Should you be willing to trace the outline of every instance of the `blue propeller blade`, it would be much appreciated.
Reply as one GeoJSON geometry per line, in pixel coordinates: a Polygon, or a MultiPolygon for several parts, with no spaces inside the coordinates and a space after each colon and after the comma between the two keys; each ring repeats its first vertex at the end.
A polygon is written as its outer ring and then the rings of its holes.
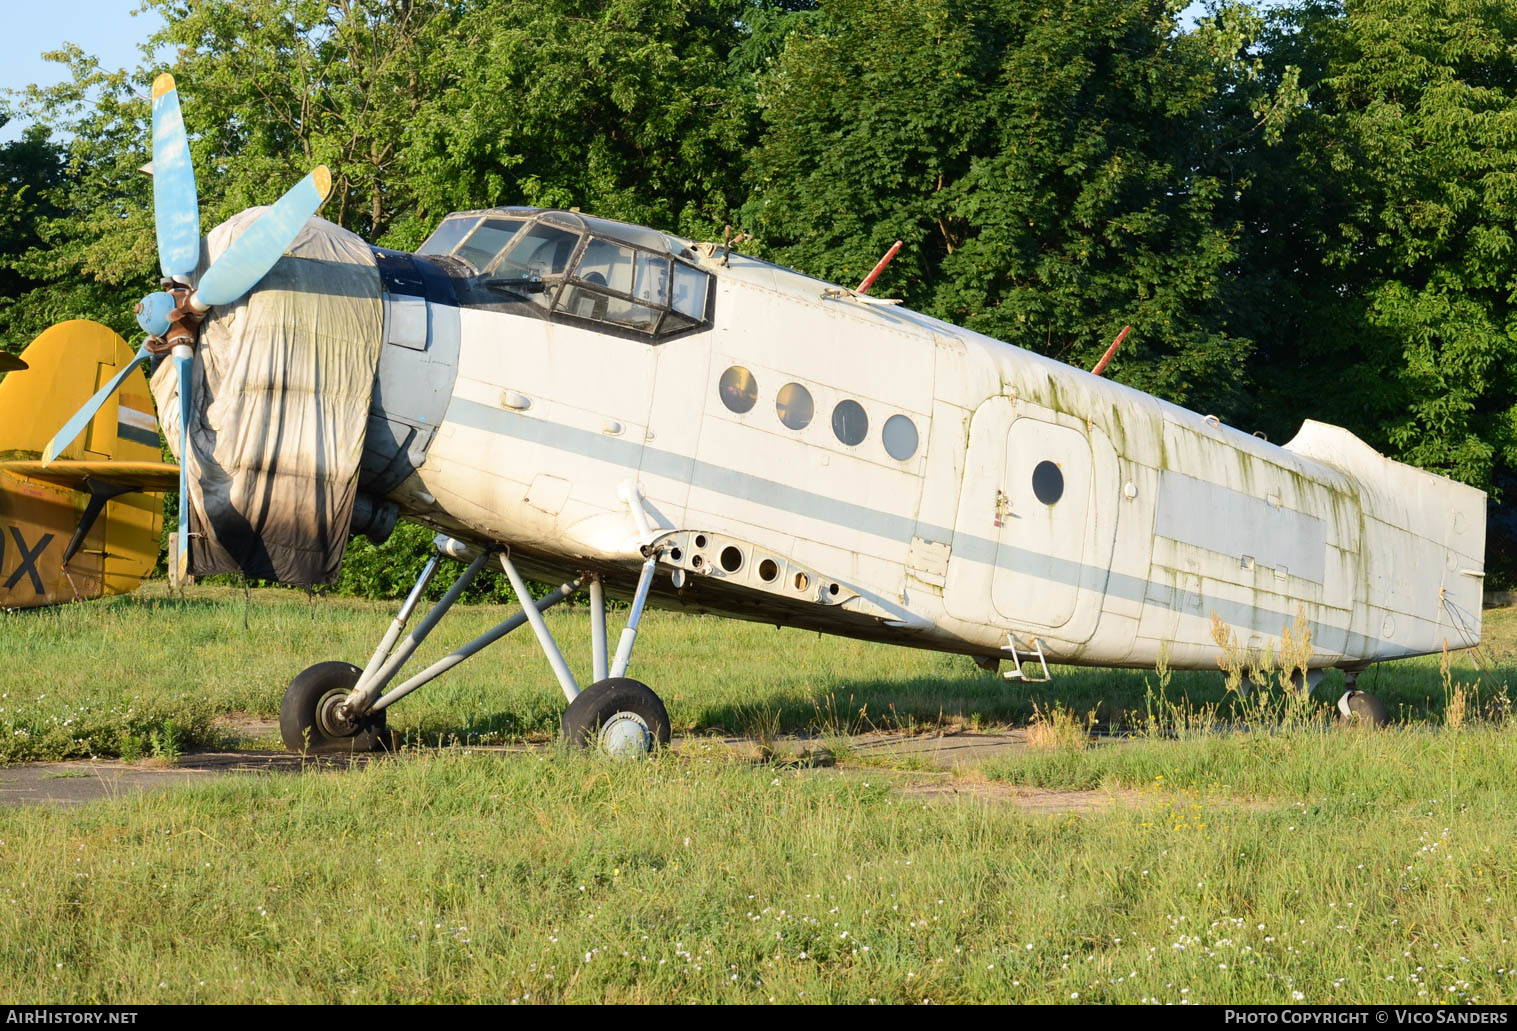
{"type": "Polygon", "coordinates": [[[176,565],[176,582],[184,584],[188,573],[189,508],[188,481],[189,463],[187,430],[191,415],[191,374],[193,358],[189,356],[182,357],[176,354],[174,358],[179,381],[180,426],[179,443],[179,458],[180,472],[177,549],[173,559],[176,565]]]}
{"type": "Polygon", "coordinates": [[[191,303],[198,307],[226,304],[237,300],[260,281],[280,258],[308,220],[324,202],[331,186],[330,174],[325,166],[319,166],[293,187],[239,236],[203,275],[191,303]]]}
{"type": "Polygon", "coordinates": [[[153,85],[153,157],[154,215],[161,269],[164,277],[185,276],[195,271],[200,255],[200,236],[197,192],[190,152],[173,77],[166,73],[157,77],[153,85]]]}
{"type": "Polygon", "coordinates": [[[100,408],[132,371],[151,358],[145,344],[129,364],[119,372],[74,415],[47,445],[42,457],[44,465],[48,464],[73,442],[91,421],[100,408]]]}

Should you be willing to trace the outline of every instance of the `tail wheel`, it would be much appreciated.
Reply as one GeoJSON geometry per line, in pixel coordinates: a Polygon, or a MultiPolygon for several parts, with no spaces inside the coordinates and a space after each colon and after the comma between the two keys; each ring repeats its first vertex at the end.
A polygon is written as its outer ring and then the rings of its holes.
{"type": "Polygon", "coordinates": [[[346,662],[331,661],[313,665],[297,675],[285,692],[280,709],[280,733],[287,750],[300,753],[369,752],[381,748],[387,735],[385,710],[368,714],[355,721],[343,719],[339,704],[346,699],[363,671],[346,662]]]}
{"type": "Polygon", "coordinates": [[[1389,721],[1386,707],[1377,697],[1370,693],[1351,689],[1340,698],[1337,708],[1347,720],[1360,723],[1367,726],[1378,727],[1386,725],[1389,721]]]}
{"type": "Polygon", "coordinates": [[[611,678],[591,684],[568,705],[561,722],[563,736],[571,747],[595,749],[617,757],[641,757],[670,744],[671,728],[665,707],[657,695],[643,683],[629,678],[611,678]]]}

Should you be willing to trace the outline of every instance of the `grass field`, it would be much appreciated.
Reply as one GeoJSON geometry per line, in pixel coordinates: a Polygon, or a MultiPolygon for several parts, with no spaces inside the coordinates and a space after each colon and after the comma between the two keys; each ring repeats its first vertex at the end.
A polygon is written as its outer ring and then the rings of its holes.
{"type": "MultiPolygon", "coordinates": [[[[330,597],[311,601],[297,591],[199,588],[180,598],[155,581],[135,594],[83,605],[0,613],[0,761],[141,753],[167,732],[187,748],[221,742],[216,719],[233,713],[276,717],[283,690],[298,671],[317,661],[340,658],[363,666],[393,614],[393,605],[330,597]]],[[[1145,693],[1156,686],[1154,671],[1060,670],[1050,684],[1014,684],[980,671],[967,658],[851,641],[759,624],[653,611],[644,622],[631,672],[664,698],[676,732],[751,733],[758,726],[823,733],[871,727],[894,729],[1020,723],[1055,702],[1121,727],[1145,707],[1145,693]]],[[[496,743],[552,739],[564,701],[532,634],[524,627],[392,708],[389,725],[427,742],[496,743]]],[[[1439,721],[1446,698],[1435,657],[1377,667],[1361,679],[1401,721],[1439,721]]],[[[1472,707],[1500,706],[1509,670],[1517,665],[1517,609],[1487,613],[1486,649],[1499,664],[1493,675],[1473,674],[1467,652],[1454,656],[1463,680],[1480,683],[1472,707]]],[[[458,607],[450,613],[396,682],[503,619],[512,610],[496,606],[458,607]]],[[[546,616],[581,684],[589,680],[588,611],[563,605],[546,616]]],[[[1196,705],[1225,700],[1220,673],[1178,673],[1165,693],[1196,705]]],[[[1325,708],[1341,693],[1341,678],[1332,673],[1316,696],[1325,708]]]]}
{"type": "MultiPolygon", "coordinates": [[[[1088,747],[1082,738],[943,773],[842,761],[826,770],[739,759],[713,738],[643,764],[618,764],[559,751],[481,752],[471,742],[548,738],[562,702],[525,631],[397,706],[391,723],[435,743],[348,772],[236,777],[80,806],[0,809],[0,993],[27,1002],[455,1001],[758,1002],[1222,1002],[1517,1002],[1517,819],[1509,802],[1517,749],[1505,703],[1517,617],[1487,612],[1488,671],[1454,665],[1453,687],[1466,686],[1462,724],[1434,659],[1387,665],[1372,684],[1399,720],[1386,732],[1343,729],[1319,720],[1288,729],[1217,732],[1172,724],[1146,736],[1088,747]],[[1091,812],[1035,814],[995,800],[1001,783],[1079,789],[1122,800],[1091,812]],[[913,787],[937,780],[982,789],[983,800],[925,802],[913,787]]],[[[9,758],[179,748],[216,740],[224,714],[272,715],[292,673],[325,657],[362,661],[389,617],[385,606],[266,592],[210,591],[180,599],[159,595],[0,617],[0,725],[9,758]]],[[[966,661],[761,627],[651,613],[632,670],[663,693],[678,730],[741,733],[776,727],[825,734],[870,725],[927,730],[1023,721],[1058,700],[1113,724],[1145,708],[1157,674],[1062,671],[1049,686],[1016,686],[978,672],[966,661]]],[[[1191,712],[1224,698],[1219,674],[1176,675],[1165,692],[1191,712]]],[[[421,662],[502,617],[496,610],[467,610],[421,662]]],[[[566,646],[582,645],[586,614],[566,609],[552,620],[566,646]]]]}

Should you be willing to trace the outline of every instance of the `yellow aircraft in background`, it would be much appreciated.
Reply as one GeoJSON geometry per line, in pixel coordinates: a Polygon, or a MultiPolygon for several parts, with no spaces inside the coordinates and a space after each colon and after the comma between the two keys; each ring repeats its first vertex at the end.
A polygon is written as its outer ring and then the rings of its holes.
{"type": "Polygon", "coordinates": [[[160,492],[178,489],[178,466],[162,462],[157,423],[145,373],[136,368],[80,435],[57,459],[44,467],[40,459],[50,436],[66,417],[133,360],[134,353],[119,335],[106,326],[84,319],[57,324],[36,338],[19,359],[0,355],[0,608],[29,608],[132,592],[153,569],[159,556],[163,505],[160,492]]]}

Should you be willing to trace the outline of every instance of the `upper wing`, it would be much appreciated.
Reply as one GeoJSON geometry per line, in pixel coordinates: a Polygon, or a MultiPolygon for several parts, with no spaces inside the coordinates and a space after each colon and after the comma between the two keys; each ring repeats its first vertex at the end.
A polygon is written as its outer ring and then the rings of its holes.
{"type": "Polygon", "coordinates": [[[39,461],[0,461],[0,471],[88,493],[87,479],[104,482],[143,492],[155,493],[177,490],[179,485],[179,467],[173,463],[122,461],[78,461],[56,460],[46,465],[39,461]]]}

